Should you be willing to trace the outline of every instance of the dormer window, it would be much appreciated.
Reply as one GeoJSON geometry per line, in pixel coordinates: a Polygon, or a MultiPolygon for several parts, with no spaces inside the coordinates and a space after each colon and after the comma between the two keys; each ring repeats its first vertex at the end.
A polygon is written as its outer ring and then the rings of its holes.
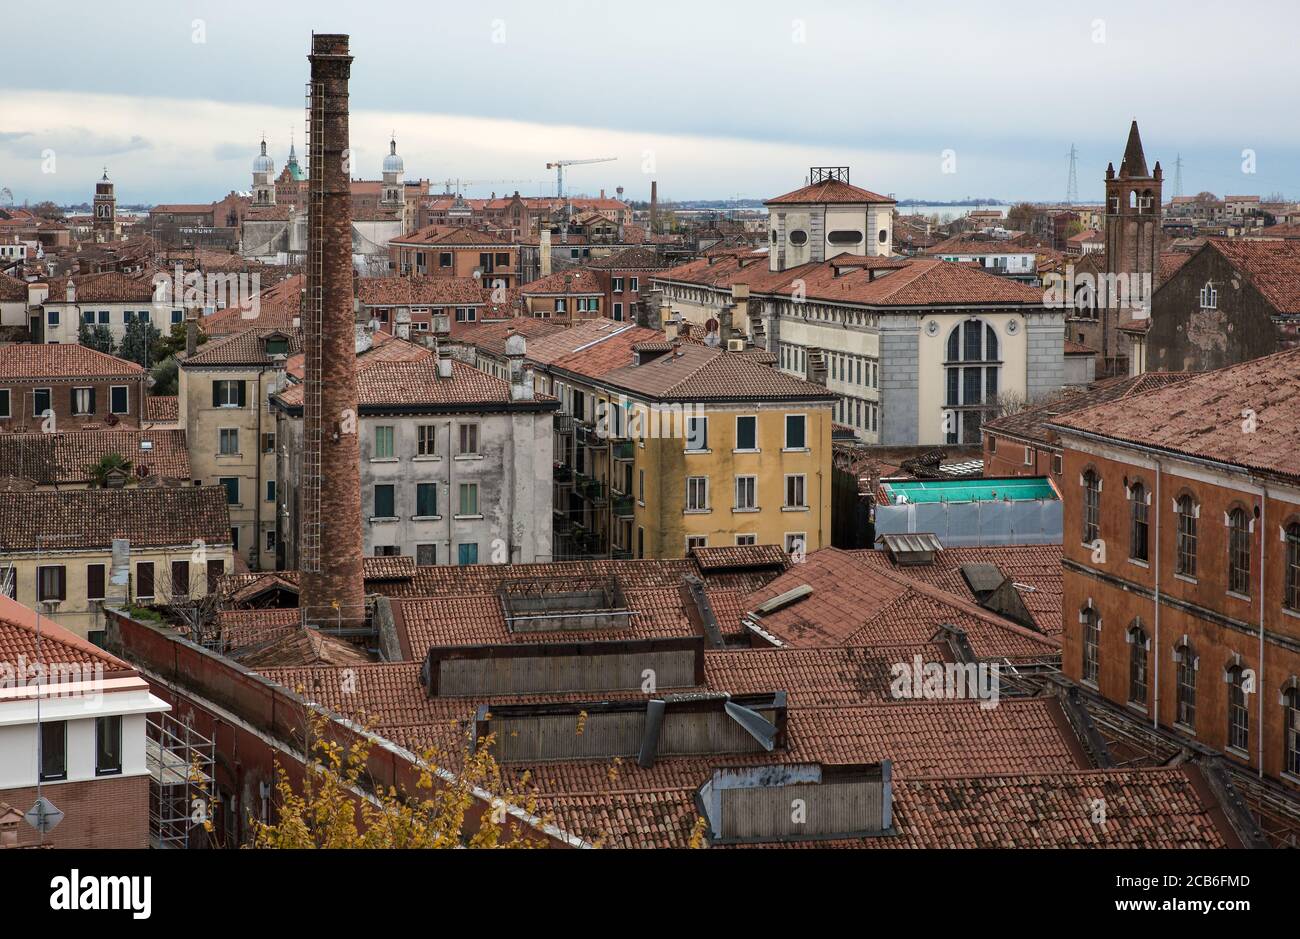
{"type": "Polygon", "coordinates": [[[264,349],[267,356],[287,355],[289,351],[289,338],[283,334],[276,333],[267,336],[264,340],[264,349]]]}

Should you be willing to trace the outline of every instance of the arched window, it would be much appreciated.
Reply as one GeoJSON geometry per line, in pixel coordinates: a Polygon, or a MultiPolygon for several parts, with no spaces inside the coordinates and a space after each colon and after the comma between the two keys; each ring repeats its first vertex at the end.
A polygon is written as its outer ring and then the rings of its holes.
{"type": "Polygon", "coordinates": [[[1188,577],[1197,577],[1197,508],[1191,496],[1184,493],[1176,502],[1178,520],[1176,543],[1176,572],[1188,577]]]}
{"type": "Polygon", "coordinates": [[[1287,609],[1294,611],[1300,611],[1300,522],[1294,522],[1287,526],[1285,531],[1286,541],[1286,559],[1284,597],[1284,603],[1287,609]]]}
{"type": "Polygon", "coordinates": [[[1101,625],[1101,620],[1095,609],[1087,607],[1081,613],[1083,647],[1082,670],[1082,680],[1094,685],[1098,684],[1099,668],[1099,649],[1101,625]]]}
{"type": "Polygon", "coordinates": [[[945,375],[946,379],[945,406],[946,443],[980,443],[980,428],[987,412],[995,412],[999,389],[999,341],[993,328],[976,317],[961,323],[953,328],[946,341],[945,375]]]}
{"type": "Polygon", "coordinates": [[[1250,574],[1251,560],[1249,519],[1245,510],[1239,507],[1230,511],[1228,519],[1229,535],[1228,556],[1229,568],[1228,589],[1237,594],[1250,595],[1250,574]]]}
{"type": "Polygon", "coordinates": [[[1149,640],[1139,621],[1129,629],[1127,636],[1130,647],[1130,671],[1129,702],[1146,707],[1148,692],[1148,662],[1149,640]]]}
{"type": "Polygon", "coordinates": [[[1149,546],[1149,509],[1147,492],[1143,483],[1135,482],[1129,490],[1131,521],[1130,558],[1144,562],[1148,560],[1149,546]]]}
{"type": "Polygon", "coordinates": [[[1176,706],[1175,721],[1194,732],[1196,708],[1196,677],[1199,663],[1191,645],[1185,643],[1175,648],[1176,672],[1176,706]]]}
{"type": "Polygon", "coordinates": [[[1241,665],[1232,665],[1227,669],[1228,697],[1227,720],[1227,742],[1229,747],[1244,752],[1249,750],[1249,711],[1245,681],[1246,670],[1241,665]]]}
{"type": "Polygon", "coordinates": [[[1082,479],[1083,492],[1082,543],[1092,546],[1099,538],[1099,523],[1101,483],[1096,471],[1089,469],[1084,472],[1082,479]]]}
{"type": "Polygon", "coordinates": [[[1300,776],[1300,690],[1294,687],[1287,690],[1283,697],[1284,756],[1283,767],[1284,771],[1296,776],[1300,776]]]}

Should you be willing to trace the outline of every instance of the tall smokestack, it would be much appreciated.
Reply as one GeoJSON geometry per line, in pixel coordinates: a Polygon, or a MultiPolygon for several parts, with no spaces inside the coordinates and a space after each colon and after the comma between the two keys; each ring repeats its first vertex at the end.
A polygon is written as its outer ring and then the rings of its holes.
{"type": "Polygon", "coordinates": [[[351,63],[347,35],[313,35],[309,113],[308,262],[304,330],[305,355],[304,434],[300,526],[301,607],[306,624],[357,626],[365,621],[358,431],[358,397],[355,370],[351,205],[348,160],[349,136],[348,85],[351,63]]]}
{"type": "Polygon", "coordinates": [[[650,206],[649,229],[652,235],[657,233],[657,210],[658,206],[657,195],[657,181],[651,181],[651,187],[650,206]]]}

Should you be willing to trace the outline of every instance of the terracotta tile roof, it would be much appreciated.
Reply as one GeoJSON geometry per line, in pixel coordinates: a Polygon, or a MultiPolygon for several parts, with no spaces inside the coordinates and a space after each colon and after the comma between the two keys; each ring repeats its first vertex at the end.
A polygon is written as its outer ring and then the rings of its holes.
{"type": "MultiPolygon", "coordinates": [[[[40,648],[38,653],[36,612],[0,593],[0,670],[9,665],[22,679],[26,674],[17,671],[21,661],[29,665],[37,662],[56,663],[66,666],[102,666],[105,674],[135,673],[129,664],[77,635],[46,616],[40,618],[40,648]]],[[[60,673],[52,670],[47,680],[56,682],[60,673]]]]}
{"type": "Polygon", "coordinates": [[[42,536],[75,534],[77,548],[109,549],[114,538],[128,538],[135,547],[159,547],[187,545],[199,538],[211,546],[230,544],[230,524],[225,489],[212,487],[98,489],[13,492],[0,499],[0,547],[14,552],[51,548],[42,536]]]}
{"type": "Polygon", "coordinates": [[[1097,355],[1099,351],[1081,343],[1066,338],[1064,345],[1064,355],[1097,355]]]}
{"type": "Polygon", "coordinates": [[[145,400],[145,417],[147,421],[156,422],[176,422],[179,418],[179,396],[148,395],[145,400]]]}
{"type": "Polygon", "coordinates": [[[691,554],[702,571],[730,570],[740,568],[765,568],[772,569],[777,573],[784,571],[790,565],[790,556],[778,545],[750,545],[746,546],[698,547],[692,549],[691,554]]]}
{"type": "Polygon", "coordinates": [[[862,557],[864,553],[824,547],[745,598],[745,610],[752,611],[774,597],[800,586],[810,586],[813,593],[765,616],[749,616],[764,632],[792,647],[922,643],[931,641],[943,623],[963,629],[976,655],[981,658],[1042,659],[1059,655],[1059,642],[985,610],[973,602],[968,591],[957,594],[892,569],[874,557],[862,557]]]}
{"type": "Polygon", "coordinates": [[[447,246],[494,246],[509,247],[512,243],[480,230],[470,228],[451,226],[431,225],[415,232],[390,240],[389,244],[404,246],[440,245],[447,246]]]}
{"type": "Polygon", "coordinates": [[[0,379],[88,378],[94,376],[138,378],[145,370],[136,363],[74,343],[14,343],[0,346],[0,379]]]}
{"type": "Polygon", "coordinates": [[[451,337],[453,341],[465,344],[499,356],[504,356],[506,339],[515,332],[526,337],[531,351],[534,339],[562,331],[568,328],[563,324],[546,319],[530,317],[513,317],[504,320],[468,323],[455,322],[451,323],[451,337]]]}
{"type": "Polygon", "coordinates": [[[27,478],[40,485],[86,484],[90,482],[89,467],[108,454],[117,454],[131,461],[131,471],[134,476],[155,475],[188,481],[191,477],[185,431],[175,430],[95,430],[54,433],[16,433],[0,434],[0,475],[27,478]]]}
{"type": "Polygon", "coordinates": [[[875,203],[894,204],[895,200],[887,196],[881,195],[838,180],[828,180],[807,186],[765,201],[764,205],[805,204],[842,204],[875,203]]]}
{"type": "Polygon", "coordinates": [[[293,213],[293,207],[287,204],[278,204],[270,206],[251,206],[244,211],[244,221],[288,221],[293,213]]]}
{"type": "Polygon", "coordinates": [[[75,303],[102,302],[153,302],[154,288],[150,279],[130,277],[114,271],[94,274],[76,275],[69,278],[57,278],[47,281],[50,290],[46,304],[66,303],[66,285],[71,278],[75,288],[75,303]]]}
{"type": "Polygon", "coordinates": [[[1186,252],[1165,252],[1158,255],[1157,286],[1166,282],[1191,258],[1191,254],[1186,252]]]}
{"type": "Polygon", "coordinates": [[[895,812],[903,839],[874,839],[868,846],[893,847],[1007,848],[1047,847],[1176,848],[1224,848],[1232,844],[1214,818],[1221,811],[1206,792],[1195,767],[1130,770],[1084,771],[958,778],[901,780],[895,788],[895,812]],[[1091,821],[1097,799],[1106,804],[1107,824],[1102,826],[1091,821]]]}
{"type": "Polygon", "coordinates": [[[965,235],[956,235],[926,249],[922,254],[934,256],[957,255],[1033,254],[1036,248],[1023,245],[1009,239],[978,239],[965,235]]]}
{"type": "Polygon", "coordinates": [[[240,366],[263,367],[271,364],[273,360],[265,351],[265,337],[274,333],[286,335],[289,339],[288,354],[293,355],[301,351],[302,331],[296,328],[284,329],[268,327],[253,327],[223,338],[211,341],[199,347],[194,356],[187,358],[182,364],[183,368],[200,367],[240,366]]]}
{"type": "Polygon", "coordinates": [[[530,339],[527,345],[526,357],[528,361],[541,365],[551,365],[561,359],[579,352],[586,353],[614,342],[612,347],[629,350],[626,362],[631,360],[630,347],[632,342],[662,337],[662,333],[625,322],[617,322],[603,317],[575,322],[569,327],[530,339]]]}
{"type": "Polygon", "coordinates": [[[27,283],[0,272],[0,301],[11,302],[26,302],[28,294],[28,288],[27,283]]]}
{"type": "Polygon", "coordinates": [[[606,372],[602,377],[603,383],[649,398],[698,402],[768,400],[817,402],[834,400],[834,396],[825,387],[791,376],[741,355],[701,345],[682,344],[679,354],[666,354],[641,365],[628,365],[606,372]]]}
{"type": "Polygon", "coordinates": [[[586,296],[603,294],[603,288],[591,271],[579,269],[567,271],[559,271],[523,285],[520,289],[521,296],[572,296],[577,295],[586,296]]]}
{"type": "Polygon", "coordinates": [[[356,665],[369,663],[373,661],[362,649],[341,639],[310,628],[300,627],[279,635],[259,644],[244,646],[234,658],[244,667],[254,669],[319,665],[356,665]]]}
{"type": "Polygon", "coordinates": [[[978,602],[961,571],[962,565],[975,563],[992,564],[1016,583],[1032,589],[1018,591],[1040,631],[1049,636],[1058,637],[1062,631],[1062,549],[1059,545],[1016,545],[950,548],[937,552],[931,565],[897,566],[885,551],[867,550],[850,552],[861,561],[891,570],[903,578],[930,585],[969,602],[978,602]]]}
{"type": "Polygon", "coordinates": [[[974,265],[945,262],[935,258],[889,259],[861,259],[840,256],[825,262],[813,262],[779,272],[768,271],[765,258],[727,255],[716,258],[712,264],[703,259],[653,275],[654,282],[668,281],[726,289],[736,284],[748,284],[752,295],[791,296],[798,288],[807,299],[884,308],[957,304],[1010,304],[1043,305],[1043,291],[1001,276],[991,274],[974,265]],[[882,269],[888,273],[872,274],[882,269]]]}
{"type": "Polygon", "coordinates": [[[1179,373],[1149,372],[1139,376],[1122,376],[1095,382],[1086,389],[1065,394],[1054,400],[988,421],[982,427],[986,431],[1009,436],[1034,444],[1058,448],[1057,434],[1048,426],[1063,416],[1109,402],[1123,400],[1153,389],[1184,381],[1194,373],[1179,373]]]}
{"type": "Polygon", "coordinates": [[[1211,238],[1206,249],[1216,251],[1251,283],[1279,314],[1300,314],[1300,242],[1288,240],[1281,241],[1233,238],[1229,239],[1211,238]]]}
{"type": "Polygon", "coordinates": [[[153,207],[150,213],[181,214],[202,214],[214,212],[216,203],[208,203],[206,204],[160,204],[153,207]]]}
{"type": "MultiPolygon", "coordinates": [[[[451,409],[468,406],[492,405],[502,410],[512,407],[544,407],[557,404],[554,399],[542,394],[526,401],[512,401],[509,383],[462,362],[452,360],[452,378],[439,378],[437,365],[431,354],[422,359],[410,361],[373,361],[358,367],[357,376],[359,403],[363,409],[379,409],[392,407],[451,409]]],[[[301,408],[305,386],[297,384],[274,397],[289,408],[301,408]]]]}
{"type": "MultiPolygon", "coordinates": [[[[602,258],[595,259],[586,264],[587,268],[600,270],[623,271],[659,270],[669,266],[654,249],[641,247],[631,247],[602,258]]],[[[625,226],[625,230],[633,226],[625,226]]]]}
{"type": "Polygon", "coordinates": [[[1195,376],[1173,385],[1056,418],[1052,424],[1063,431],[1078,430],[1104,437],[1250,469],[1290,480],[1300,479],[1300,468],[1295,459],[1300,440],[1300,347],[1195,376]],[[1244,411],[1255,418],[1251,433],[1243,430],[1244,411]]]}
{"type": "Polygon", "coordinates": [[[247,330],[252,327],[287,330],[294,327],[301,310],[301,291],[305,285],[305,275],[298,273],[283,279],[261,291],[257,296],[258,308],[256,317],[245,316],[252,311],[235,306],[220,310],[204,317],[201,322],[202,331],[210,338],[224,337],[247,330]]]}
{"type": "Polygon", "coordinates": [[[485,303],[490,290],[485,290],[479,281],[473,278],[439,277],[361,277],[356,280],[356,295],[364,306],[450,305],[467,306],[479,306],[485,303]]]}

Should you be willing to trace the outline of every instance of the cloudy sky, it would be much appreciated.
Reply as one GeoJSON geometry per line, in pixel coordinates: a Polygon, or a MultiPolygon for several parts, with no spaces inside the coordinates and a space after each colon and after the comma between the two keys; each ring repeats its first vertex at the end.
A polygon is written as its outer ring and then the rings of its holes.
{"type": "Polygon", "coordinates": [[[1183,192],[1300,194],[1300,129],[1294,37],[1300,34],[1300,3],[1276,2],[990,0],[986,2],[838,0],[470,0],[256,2],[234,0],[46,0],[4,6],[5,53],[0,68],[0,184],[23,201],[86,201],[102,166],[107,165],[121,202],[206,201],[250,186],[250,163],[264,132],[279,169],[293,134],[302,142],[303,95],[311,31],[352,34],[352,165],[374,179],[393,129],[410,178],[483,180],[466,192],[554,192],[547,159],[615,156],[616,162],[571,169],[570,191],[624,188],[629,198],[646,198],[653,177],[663,198],[767,197],[799,186],[809,165],[850,165],[854,183],[902,198],[1064,198],[1070,145],[1077,146],[1080,197],[1099,200],[1106,161],[1120,160],[1130,119],[1139,119],[1149,161],[1162,160],[1172,195],[1175,157],[1183,157],[1183,192]]]}

